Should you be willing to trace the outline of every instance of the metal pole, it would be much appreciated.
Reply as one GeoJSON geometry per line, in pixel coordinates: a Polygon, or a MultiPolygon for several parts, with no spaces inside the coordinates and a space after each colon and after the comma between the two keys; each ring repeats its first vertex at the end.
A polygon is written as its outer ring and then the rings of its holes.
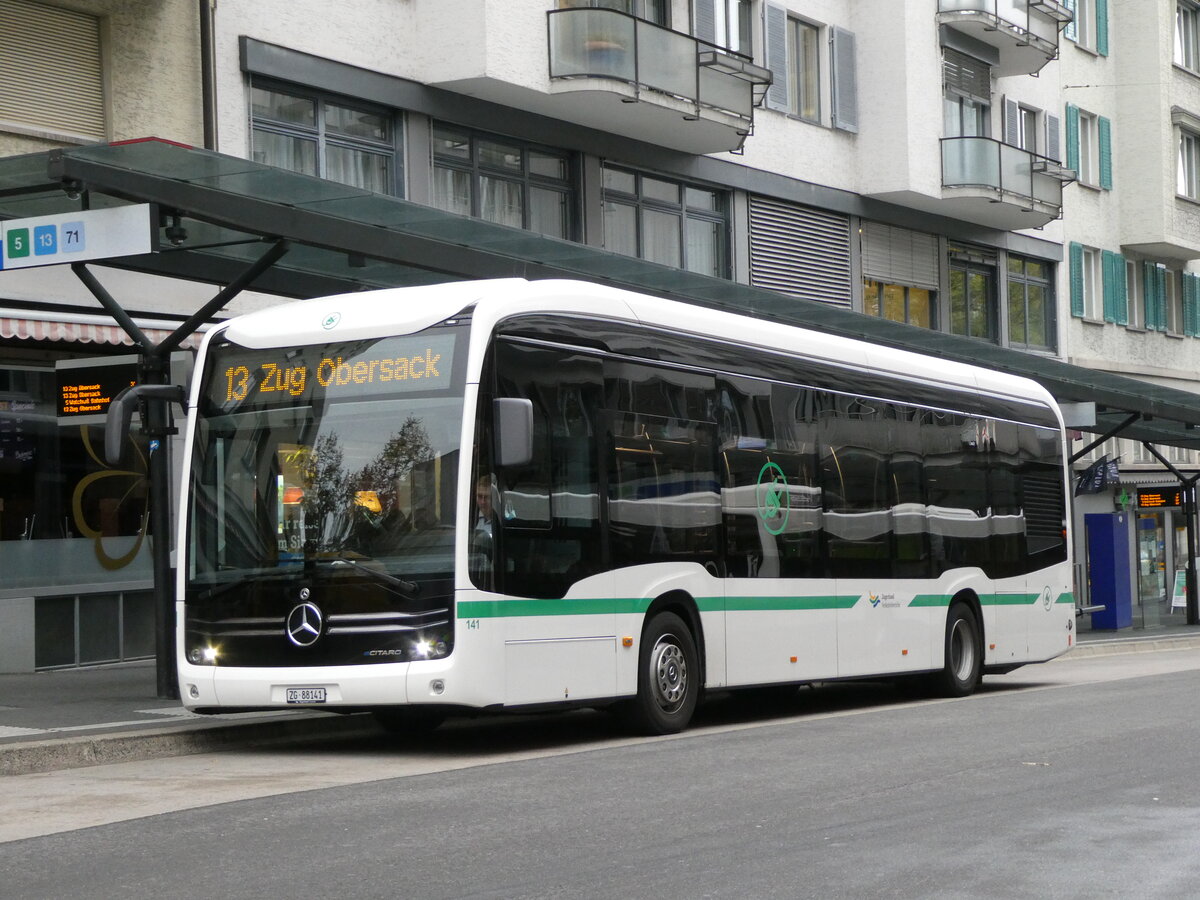
{"type": "MultiPolygon", "coordinates": [[[[150,524],[154,590],[156,649],[157,695],[161,699],[178,699],[180,695],[175,662],[175,624],[174,580],[170,560],[172,541],[170,514],[170,473],[168,436],[175,430],[169,426],[171,411],[168,403],[158,401],[142,403],[144,430],[149,439],[149,484],[150,524]]],[[[152,352],[141,356],[141,384],[169,384],[168,358],[152,352]]]]}
{"type": "Polygon", "coordinates": [[[1185,483],[1183,498],[1186,526],[1187,548],[1188,557],[1186,572],[1186,618],[1188,626],[1200,624],[1200,605],[1197,588],[1195,518],[1196,520],[1196,479],[1194,478],[1185,483]]]}

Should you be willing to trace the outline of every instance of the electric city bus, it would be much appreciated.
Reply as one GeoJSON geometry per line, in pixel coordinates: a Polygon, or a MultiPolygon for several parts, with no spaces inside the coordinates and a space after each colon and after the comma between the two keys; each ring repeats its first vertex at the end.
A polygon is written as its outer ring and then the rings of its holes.
{"type": "Polygon", "coordinates": [[[178,539],[177,658],[182,702],[202,714],[293,707],[372,712],[390,729],[418,729],[454,713],[580,706],[616,708],[646,734],[683,730],[703,692],[867,678],[912,678],[953,697],[969,694],[983,676],[1063,654],[1072,644],[1074,620],[1063,426],[1053,398],[1032,381],[948,361],[589,283],[507,279],[377,291],[295,302],[231,320],[207,332],[191,386],[178,539]]]}

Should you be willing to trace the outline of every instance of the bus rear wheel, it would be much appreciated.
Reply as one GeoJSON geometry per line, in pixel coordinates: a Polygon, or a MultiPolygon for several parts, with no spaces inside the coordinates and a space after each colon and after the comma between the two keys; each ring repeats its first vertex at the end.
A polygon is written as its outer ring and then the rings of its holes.
{"type": "Polygon", "coordinates": [[[937,676],[936,683],[939,693],[952,697],[962,697],[971,694],[979,684],[982,671],[982,645],[978,621],[972,610],[965,604],[960,602],[952,605],[948,613],[945,640],[945,661],[943,669],[937,676]]]}
{"type": "Polygon", "coordinates": [[[688,725],[697,703],[700,687],[700,672],[695,641],[688,627],[679,616],[671,612],[661,612],[654,616],[645,627],[639,653],[637,694],[626,709],[628,721],[640,733],[658,735],[678,733],[688,725]]]}

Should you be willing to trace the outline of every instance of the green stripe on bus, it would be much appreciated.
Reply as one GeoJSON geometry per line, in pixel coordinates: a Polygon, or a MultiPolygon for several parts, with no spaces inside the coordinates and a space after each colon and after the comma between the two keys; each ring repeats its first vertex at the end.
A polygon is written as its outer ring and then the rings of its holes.
{"type": "MultiPolygon", "coordinates": [[[[648,610],[651,600],[647,598],[586,598],[582,599],[545,599],[479,600],[463,601],[458,604],[458,619],[539,616],[629,614],[640,614],[648,610]]],[[[702,612],[718,612],[723,610],[746,611],[821,610],[851,608],[860,598],[856,596],[754,597],[696,597],[697,608],[702,612]]]]}
{"type": "Polygon", "coordinates": [[[948,607],[950,600],[950,595],[922,594],[924,595],[916,595],[910,603],[909,607],[948,607]]]}
{"type": "Polygon", "coordinates": [[[1056,601],[1059,604],[1069,604],[1074,605],[1075,601],[1073,592],[1067,592],[1060,594],[1056,601]]]}

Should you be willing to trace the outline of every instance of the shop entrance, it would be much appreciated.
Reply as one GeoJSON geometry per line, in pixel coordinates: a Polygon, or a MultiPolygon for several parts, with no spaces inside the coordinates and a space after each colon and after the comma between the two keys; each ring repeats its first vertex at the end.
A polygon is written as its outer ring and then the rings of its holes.
{"type": "Polygon", "coordinates": [[[1137,574],[1137,590],[1133,611],[1134,627],[1151,627],[1160,623],[1163,612],[1169,611],[1169,596],[1167,588],[1167,578],[1168,566],[1166,537],[1167,531],[1167,511],[1140,512],[1136,518],[1137,574]]]}

